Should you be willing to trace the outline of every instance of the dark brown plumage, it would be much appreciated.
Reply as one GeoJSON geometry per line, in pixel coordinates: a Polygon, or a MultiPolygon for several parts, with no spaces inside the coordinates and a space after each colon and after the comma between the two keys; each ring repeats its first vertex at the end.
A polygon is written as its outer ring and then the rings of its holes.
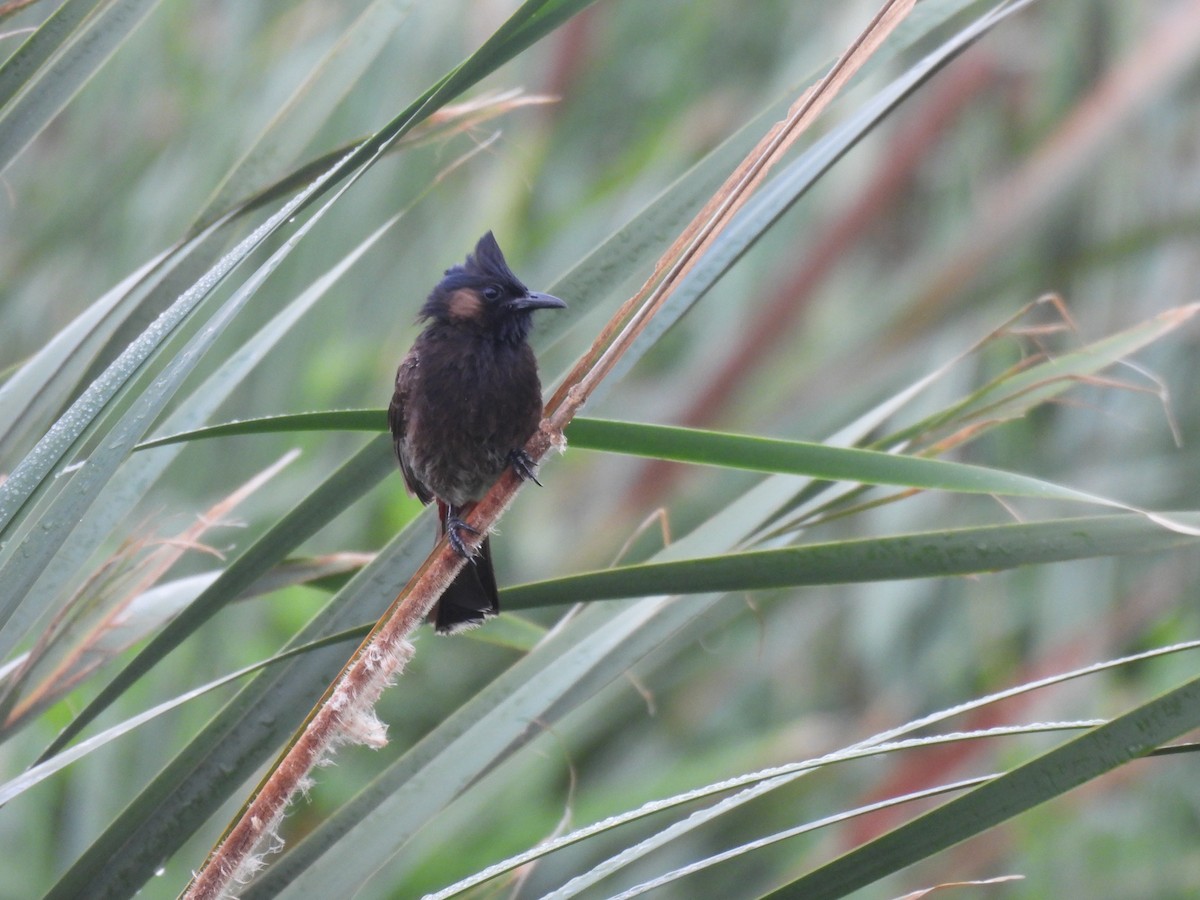
{"type": "Polygon", "coordinates": [[[399,366],[388,418],[397,457],[408,489],[424,503],[438,501],[440,525],[457,551],[471,559],[440,599],[435,620],[438,633],[450,633],[479,623],[499,611],[498,595],[487,536],[473,557],[463,538],[476,532],[460,518],[467,507],[483,496],[509,464],[524,478],[533,478],[532,465],[522,448],[538,427],[543,411],[536,359],[527,341],[533,310],[566,306],[559,298],[529,291],[509,268],[490,230],[481,238],[462,266],[452,266],[427,298],[419,317],[429,322],[399,366]]]}

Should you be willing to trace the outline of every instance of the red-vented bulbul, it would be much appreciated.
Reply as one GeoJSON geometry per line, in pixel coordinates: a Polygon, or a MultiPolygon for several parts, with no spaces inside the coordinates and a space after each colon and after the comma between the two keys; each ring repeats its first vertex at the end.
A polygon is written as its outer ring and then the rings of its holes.
{"type": "Polygon", "coordinates": [[[543,407],[536,360],[527,340],[533,310],[566,307],[560,298],[529,291],[509,268],[491,231],[482,237],[463,265],[450,267],[424,303],[418,318],[429,322],[399,366],[389,413],[389,423],[399,464],[409,491],[425,503],[437,500],[441,527],[456,550],[470,560],[438,602],[434,624],[438,633],[451,633],[477,624],[499,611],[497,588],[487,536],[473,556],[462,537],[478,533],[461,519],[464,508],[481,499],[509,464],[524,479],[534,478],[531,461],[522,448],[538,427],[543,407]]]}

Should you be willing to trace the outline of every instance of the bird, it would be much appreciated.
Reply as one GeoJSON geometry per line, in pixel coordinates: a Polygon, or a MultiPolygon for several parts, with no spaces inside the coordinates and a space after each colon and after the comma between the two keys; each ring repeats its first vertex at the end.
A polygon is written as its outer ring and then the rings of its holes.
{"type": "Polygon", "coordinates": [[[489,539],[485,534],[474,552],[468,543],[480,534],[462,518],[473,503],[481,499],[509,466],[523,479],[537,482],[533,462],[522,448],[540,425],[543,403],[536,359],[528,340],[535,310],[566,308],[561,298],[529,290],[512,272],[491,230],[485,233],[462,264],[447,269],[420,309],[418,321],[427,323],[398,367],[387,419],[406,488],[424,504],[438,503],[439,531],[468,562],[441,596],[433,614],[437,634],[450,634],[472,628],[500,610],[489,539]]]}

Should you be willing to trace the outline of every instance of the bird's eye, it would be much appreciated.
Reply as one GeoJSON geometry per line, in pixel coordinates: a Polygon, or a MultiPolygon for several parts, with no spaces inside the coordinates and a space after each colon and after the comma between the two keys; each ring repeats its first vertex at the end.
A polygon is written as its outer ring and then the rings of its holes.
{"type": "Polygon", "coordinates": [[[490,301],[495,301],[501,296],[501,289],[496,285],[490,285],[485,287],[482,293],[485,298],[490,301]]]}

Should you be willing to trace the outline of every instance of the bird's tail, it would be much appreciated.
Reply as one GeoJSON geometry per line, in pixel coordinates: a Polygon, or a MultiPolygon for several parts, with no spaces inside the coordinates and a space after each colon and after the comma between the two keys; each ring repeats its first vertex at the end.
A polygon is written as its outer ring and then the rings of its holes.
{"type": "MultiPolygon", "coordinates": [[[[475,557],[468,561],[444,592],[433,611],[436,632],[440,634],[452,634],[478,626],[489,616],[499,614],[498,589],[493,567],[489,538],[485,537],[478,547],[475,557]]],[[[438,518],[444,522],[444,512],[438,518]]]]}

